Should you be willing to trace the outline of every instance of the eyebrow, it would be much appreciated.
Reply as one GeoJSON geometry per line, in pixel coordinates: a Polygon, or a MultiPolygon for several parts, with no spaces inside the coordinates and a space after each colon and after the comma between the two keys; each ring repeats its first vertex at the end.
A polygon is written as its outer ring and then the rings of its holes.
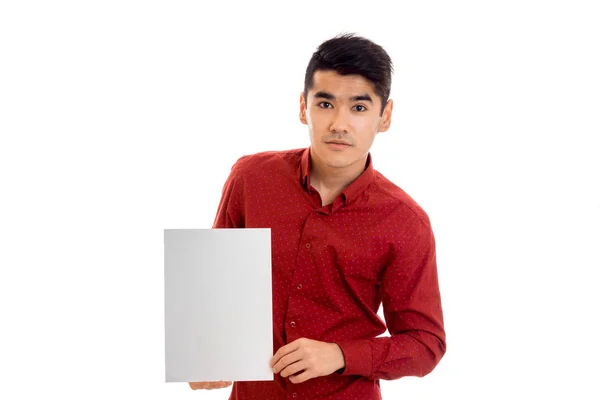
{"type": "MultiPolygon", "coordinates": [[[[329,100],[336,100],[336,97],[332,94],[328,92],[323,91],[319,91],[315,93],[314,97],[317,98],[321,98],[329,100]]],[[[373,103],[373,101],[370,95],[366,94],[361,94],[363,95],[352,96],[349,101],[367,101],[373,103]]]]}

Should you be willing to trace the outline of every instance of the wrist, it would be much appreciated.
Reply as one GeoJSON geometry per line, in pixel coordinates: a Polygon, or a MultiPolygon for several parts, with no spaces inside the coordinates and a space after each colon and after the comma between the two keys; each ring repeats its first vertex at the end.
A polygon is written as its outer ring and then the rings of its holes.
{"type": "Polygon", "coordinates": [[[341,348],[338,344],[334,343],[333,344],[336,349],[338,356],[337,358],[338,362],[336,365],[337,367],[335,372],[342,373],[345,368],[346,364],[345,359],[343,352],[341,348]]]}

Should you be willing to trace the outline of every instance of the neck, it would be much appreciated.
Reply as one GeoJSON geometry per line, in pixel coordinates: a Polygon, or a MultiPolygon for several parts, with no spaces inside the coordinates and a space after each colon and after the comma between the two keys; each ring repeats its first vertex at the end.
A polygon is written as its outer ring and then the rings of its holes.
{"type": "Polygon", "coordinates": [[[337,168],[331,167],[321,162],[313,157],[311,157],[311,174],[310,172],[311,186],[318,190],[323,189],[332,192],[338,193],[342,191],[352,182],[361,175],[365,168],[367,157],[366,156],[350,166],[343,168],[337,168]]]}

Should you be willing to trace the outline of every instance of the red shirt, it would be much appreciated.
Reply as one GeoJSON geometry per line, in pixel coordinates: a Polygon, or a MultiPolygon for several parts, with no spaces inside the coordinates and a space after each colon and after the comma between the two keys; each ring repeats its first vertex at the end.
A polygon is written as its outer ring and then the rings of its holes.
{"type": "Polygon", "coordinates": [[[322,206],[320,195],[310,184],[310,153],[309,149],[265,152],[241,157],[234,165],[224,187],[213,228],[271,228],[274,352],[284,345],[302,337],[339,344],[344,355],[346,367],[336,373],[295,384],[277,374],[274,381],[254,381],[234,382],[229,400],[330,399],[381,399],[379,380],[426,375],[434,368],[445,353],[445,336],[436,265],[434,238],[428,216],[414,200],[374,169],[369,153],[364,172],[336,197],[332,204],[322,206]],[[383,303],[385,322],[376,314],[383,303]],[[379,336],[385,333],[386,327],[391,336],[379,336]]]}

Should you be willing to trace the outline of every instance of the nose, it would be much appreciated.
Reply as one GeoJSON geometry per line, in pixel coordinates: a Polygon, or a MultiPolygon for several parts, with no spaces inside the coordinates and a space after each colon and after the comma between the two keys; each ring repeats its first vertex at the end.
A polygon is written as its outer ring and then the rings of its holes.
{"type": "Polygon", "coordinates": [[[350,117],[349,112],[345,110],[340,107],[335,110],[333,114],[333,118],[330,125],[330,131],[333,133],[348,133],[350,124],[349,117],[350,117]]]}

